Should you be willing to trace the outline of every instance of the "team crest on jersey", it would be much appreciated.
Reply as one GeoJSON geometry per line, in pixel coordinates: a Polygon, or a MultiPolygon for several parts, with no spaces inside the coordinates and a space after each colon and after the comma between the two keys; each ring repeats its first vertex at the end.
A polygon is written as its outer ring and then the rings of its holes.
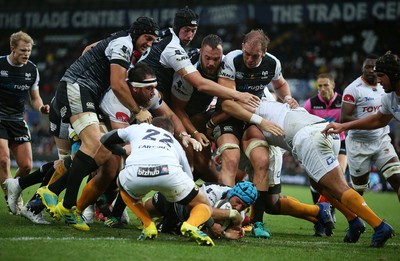
{"type": "Polygon", "coordinates": [[[31,80],[32,76],[31,73],[25,73],[25,80],[31,80]]]}
{"type": "Polygon", "coordinates": [[[344,94],[343,100],[347,102],[351,102],[354,103],[355,101],[354,97],[352,95],[348,94],[346,94],[345,96],[344,94]]]}
{"type": "Polygon", "coordinates": [[[117,112],[116,115],[116,119],[123,122],[128,122],[129,120],[129,119],[128,115],[122,112],[117,112]]]}
{"type": "Polygon", "coordinates": [[[178,55],[182,55],[182,52],[179,50],[175,50],[175,54],[178,55]]]}
{"type": "Polygon", "coordinates": [[[243,79],[244,73],[242,72],[236,72],[236,78],[239,79],[243,79]]]}

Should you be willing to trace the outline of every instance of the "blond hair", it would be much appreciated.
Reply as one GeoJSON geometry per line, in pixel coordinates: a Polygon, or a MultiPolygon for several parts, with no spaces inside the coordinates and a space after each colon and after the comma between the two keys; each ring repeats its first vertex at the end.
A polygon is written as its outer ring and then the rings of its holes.
{"type": "Polygon", "coordinates": [[[32,43],[30,44],[34,45],[34,42],[32,38],[26,33],[22,31],[20,31],[13,33],[10,37],[10,47],[14,47],[14,48],[18,46],[19,41],[21,41],[21,40],[27,43],[32,43]]]}
{"type": "Polygon", "coordinates": [[[269,37],[266,34],[262,29],[255,29],[253,30],[252,30],[248,33],[245,36],[243,40],[243,44],[248,43],[252,46],[254,46],[254,44],[260,43],[263,50],[266,50],[270,41],[269,37]]]}

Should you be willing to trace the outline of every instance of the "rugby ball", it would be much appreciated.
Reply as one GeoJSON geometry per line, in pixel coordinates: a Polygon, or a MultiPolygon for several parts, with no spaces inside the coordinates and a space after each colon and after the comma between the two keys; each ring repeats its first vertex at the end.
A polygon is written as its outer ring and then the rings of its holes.
{"type": "MultiPolygon", "coordinates": [[[[215,208],[231,210],[232,209],[232,205],[228,202],[230,201],[226,199],[222,200],[220,200],[216,202],[214,206],[215,208]]],[[[232,220],[228,219],[224,221],[219,223],[224,231],[225,230],[230,226],[232,220]]]]}

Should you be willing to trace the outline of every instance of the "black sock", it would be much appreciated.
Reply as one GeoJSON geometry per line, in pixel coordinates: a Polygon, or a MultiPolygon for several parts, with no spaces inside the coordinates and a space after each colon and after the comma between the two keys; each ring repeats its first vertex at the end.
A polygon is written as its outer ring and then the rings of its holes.
{"type": "Polygon", "coordinates": [[[111,216],[116,218],[121,219],[121,217],[126,206],[122,198],[119,193],[118,193],[114,206],[112,210],[111,216]]]}
{"type": "Polygon", "coordinates": [[[46,163],[39,168],[35,171],[23,177],[19,178],[19,184],[22,190],[26,188],[35,184],[40,183],[43,181],[45,174],[49,169],[53,167],[54,162],[55,161],[46,163]]]}
{"type": "Polygon", "coordinates": [[[258,191],[258,195],[257,199],[254,204],[253,211],[254,211],[253,218],[253,223],[258,222],[263,222],[263,215],[266,207],[267,199],[267,191],[258,191]]]}
{"type": "Polygon", "coordinates": [[[94,159],[83,152],[78,150],[72,162],[70,169],[70,174],[68,178],[66,191],[63,204],[65,208],[69,209],[76,205],[77,196],[83,179],[93,171],[97,169],[98,167],[94,159]]]}
{"type": "Polygon", "coordinates": [[[319,193],[312,190],[311,191],[312,197],[314,204],[318,204],[317,203],[319,199],[320,195],[319,193]]]}
{"type": "Polygon", "coordinates": [[[69,169],[67,172],[54,182],[48,186],[48,189],[54,193],[58,195],[66,188],[67,183],[69,175],[69,169]]]}

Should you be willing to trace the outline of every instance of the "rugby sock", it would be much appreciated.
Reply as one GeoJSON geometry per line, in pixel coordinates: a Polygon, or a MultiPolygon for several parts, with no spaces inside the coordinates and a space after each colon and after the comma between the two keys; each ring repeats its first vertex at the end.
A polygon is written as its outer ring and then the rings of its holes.
{"type": "Polygon", "coordinates": [[[58,195],[66,188],[67,183],[70,172],[68,171],[53,183],[47,186],[48,189],[58,195]]]}
{"type": "Polygon", "coordinates": [[[98,198],[104,192],[98,188],[94,181],[94,179],[91,179],[84,187],[82,191],[82,193],[78,200],[76,205],[78,210],[82,211],[87,207],[92,204],[95,203],[98,198]]]}
{"type": "Polygon", "coordinates": [[[119,192],[116,199],[116,200],[113,207],[111,215],[112,217],[121,218],[121,217],[126,206],[126,205],[123,200],[119,192]]]}
{"type": "Polygon", "coordinates": [[[312,194],[313,203],[315,204],[317,203],[320,196],[320,194],[311,186],[310,185],[311,196],[312,194]]]}
{"type": "Polygon", "coordinates": [[[48,162],[40,167],[40,168],[33,172],[28,175],[19,178],[18,181],[20,186],[22,190],[26,188],[35,184],[40,183],[42,182],[46,172],[52,167],[54,162],[48,162]]]}
{"type": "Polygon", "coordinates": [[[51,184],[55,182],[57,180],[63,175],[67,172],[71,164],[72,160],[69,156],[68,158],[65,158],[58,166],[54,172],[49,182],[49,184],[51,184]]]}
{"type": "Polygon", "coordinates": [[[253,223],[258,222],[263,222],[263,215],[266,207],[267,197],[267,191],[258,191],[258,196],[254,204],[253,213],[253,223]]]}
{"type": "Polygon", "coordinates": [[[70,169],[70,174],[68,178],[66,190],[64,198],[63,205],[65,208],[70,209],[76,205],[77,196],[83,179],[85,177],[98,168],[98,166],[93,158],[80,150],[78,150],[72,162],[70,169]]]}
{"type": "Polygon", "coordinates": [[[52,165],[45,174],[40,186],[41,187],[48,185],[49,182],[55,170],[54,167],[54,165],[52,165]]]}
{"type": "Polygon", "coordinates": [[[324,189],[321,191],[326,199],[329,200],[330,204],[337,209],[344,215],[347,220],[348,221],[352,220],[358,216],[347,207],[339,201],[332,196],[324,189]]]}
{"type": "Polygon", "coordinates": [[[352,189],[349,189],[343,193],[341,198],[341,202],[353,212],[356,214],[371,226],[374,228],[381,224],[382,220],[368,207],[363,197],[359,195],[356,191],[352,189]]]}
{"type": "Polygon", "coordinates": [[[291,216],[300,218],[305,219],[314,223],[317,222],[316,216],[317,216],[319,211],[319,207],[317,205],[313,205],[305,204],[291,198],[281,198],[280,201],[280,214],[283,215],[289,215],[291,216]]]}
{"type": "Polygon", "coordinates": [[[211,211],[210,207],[205,204],[201,203],[195,206],[191,209],[189,218],[187,219],[187,223],[189,223],[189,224],[197,227],[206,222],[211,216],[211,211]]]}
{"type": "Polygon", "coordinates": [[[144,206],[141,200],[138,200],[133,198],[126,192],[122,190],[121,189],[120,194],[122,198],[125,203],[131,210],[142,222],[144,226],[144,227],[148,227],[152,222],[152,219],[146,208],[144,206]]]}

